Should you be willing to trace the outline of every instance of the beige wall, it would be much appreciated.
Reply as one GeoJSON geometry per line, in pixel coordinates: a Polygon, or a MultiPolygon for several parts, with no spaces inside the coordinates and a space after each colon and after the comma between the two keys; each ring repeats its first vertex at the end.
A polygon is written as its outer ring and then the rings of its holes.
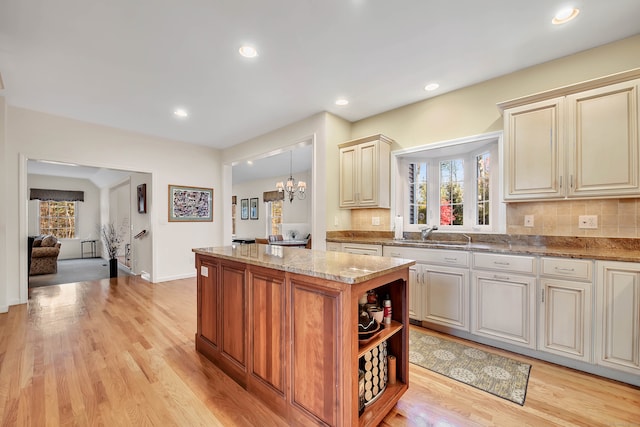
{"type": "Polygon", "coordinates": [[[148,195],[153,202],[153,208],[149,215],[150,231],[153,237],[152,281],[162,281],[195,275],[193,248],[222,244],[222,216],[218,208],[220,204],[221,168],[219,151],[206,147],[153,137],[59,117],[9,106],[7,113],[6,159],[1,173],[3,183],[12,183],[7,188],[5,200],[12,209],[7,212],[6,261],[7,279],[0,284],[0,294],[6,292],[8,306],[26,301],[26,205],[21,207],[21,192],[26,193],[26,159],[43,159],[140,172],[151,174],[152,182],[148,195]],[[173,184],[214,188],[214,222],[169,223],[167,218],[168,206],[168,184],[173,184]]]}
{"type": "MultiPolygon", "coordinates": [[[[381,133],[397,141],[392,150],[404,149],[436,142],[495,131],[503,130],[502,117],[496,105],[500,102],[640,67],[640,35],[579,53],[484,82],[377,115],[352,124],[350,139],[381,133]]],[[[605,236],[639,236],[637,213],[633,220],[628,215],[629,205],[636,206],[634,201],[578,202],[565,201],[536,203],[535,212],[545,212],[551,216],[544,227],[540,217],[539,225],[532,229],[521,227],[523,212],[534,210],[531,206],[509,204],[507,208],[507,232],[512,233],[559,235],[590,235],[572,226],[578,219],[566,217],[566,210],[602,212],[604,225],[595,234],[605,236]]],[[[366,230],[379,229],[370,225],[372,215],[381,216],[385,213],[365,211],[353,212],[353,228],[366,230]]],[[[328,156],[327,171],[337,173],[338,155],[328,156]]],[[[338,188],[337,183],[333,187],[335,192],[338,188]]]]}

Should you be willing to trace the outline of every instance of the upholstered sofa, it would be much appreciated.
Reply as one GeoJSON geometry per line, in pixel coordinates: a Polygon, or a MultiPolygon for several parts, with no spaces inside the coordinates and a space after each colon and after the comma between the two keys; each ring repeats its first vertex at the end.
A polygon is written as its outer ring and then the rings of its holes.
{"type": "Polygon", "coordinates": [[[33,242],[33,247],[31,252],[30,275],[36,275],[57,273],[57,261],[61,245],[57,238],[51,235],[37,236],[33,242]]]}

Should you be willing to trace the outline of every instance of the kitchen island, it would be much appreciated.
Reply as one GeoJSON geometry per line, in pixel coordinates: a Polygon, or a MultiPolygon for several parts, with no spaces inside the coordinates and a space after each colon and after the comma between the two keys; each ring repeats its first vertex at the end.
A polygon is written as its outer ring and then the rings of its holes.
{"type": "Polygon", "coordinates": [[[266,403],[292,425],[325,425],[338,426],[377,425],[392,408],[408,388],[408,290],[409,268],[415,262],[411,260],[357,255],[256,244],[246,244],[221,247],[195,249],[198,287],[196,349],[242,386],[266,403]],[[369,402],[363,413],[359,415],[359,371],[363,357],[383,345],[396,360],[396,383],[383,384],[377,398],[369,402]],[[388,295],[392,302],[392,322],[376,337],[364,344],[358,341],[358,299],[370,289],[382,296],[388,295]]]}

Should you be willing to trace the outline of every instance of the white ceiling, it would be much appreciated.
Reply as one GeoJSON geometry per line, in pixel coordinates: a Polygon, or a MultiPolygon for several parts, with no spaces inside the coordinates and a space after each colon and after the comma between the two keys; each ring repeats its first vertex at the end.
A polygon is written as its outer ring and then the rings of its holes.
{"type": "Polygon", "coordinates": [[[639,33],[640,0],[591,1],[577,0],[571,2],[582,9],[577,19],[564,26],[552,26],[551,17],[567,0],[449,0],[229,0],[207,1],[109,0],[1,0],[0,5],[0,66],[5,88],[0,94],[5,96],[8,104],[91,122],[219,148],[228,147],[324,110],[353,121],[497,76],[639,33]],[[248,42],[259,50],[259,56],[251,60],[239,56],[238,48],[248,42]],[[176,119],[171,112],[179,106],[191,112],[188,119],[176,119]],[[422,88],[434,80],[442,87],[429,94],[422,88]],[[342,95],[350,100],[349,106],[338,107],[333,102],[342,95]]]}
{"type": "Polygon", "coordinates": [[[89,180],[99,188],[107,188],[123,181],[130,176],[132,172],[119,170],[92,167],[80,165],[58,164],[33,160],[27,161],[27,173],[32,174],[76,178],[89,180]]]}

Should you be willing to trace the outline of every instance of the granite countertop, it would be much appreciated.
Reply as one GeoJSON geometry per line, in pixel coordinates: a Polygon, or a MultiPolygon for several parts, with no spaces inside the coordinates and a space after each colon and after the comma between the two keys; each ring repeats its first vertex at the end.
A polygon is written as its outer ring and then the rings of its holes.
{"type": "Polygon", "coordinates": [[[191,249],[195,253],[249,264],[289,272],[350,284],[361,283],[394,271],[401,270],[415,264],[415,261],[406,259],[330,252],[297,248],[259,244],[234,244],[230,246],[198,248],[191,249]]]}
{"type": "Polygon", "coordinates": [[[467,239],[460,234],[446,233],[434,233],[425,243],[416,236],[402,240],[396,240],[391,233],[341,232],[327,233],[327,242],[373,244],[387,246],[459,250],[466,250],[474,252],[488,252],[510,254],[542,256],[633,262],[640,262],[640,239],[624,238],[599,238],[505,235],[469,234],[472,243],[466,244],[467,239]]]}

